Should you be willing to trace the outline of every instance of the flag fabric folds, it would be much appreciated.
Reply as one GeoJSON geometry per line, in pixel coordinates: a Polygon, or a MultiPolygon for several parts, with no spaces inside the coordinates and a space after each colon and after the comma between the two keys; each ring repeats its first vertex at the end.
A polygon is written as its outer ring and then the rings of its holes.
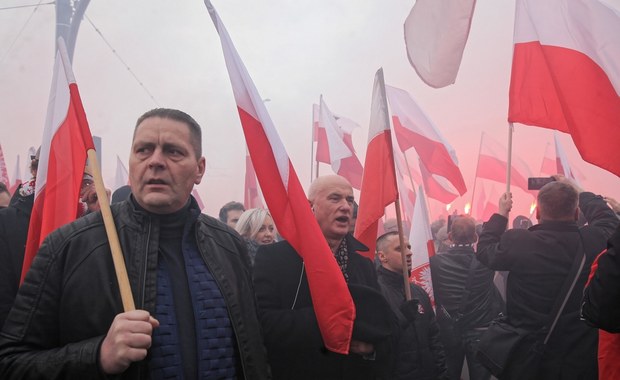
{"type": "MultiPolygon", "coordinates": [[[[346,133],[338,123],[336,118],[329,109],[321,96],[319,108],[319,116],[318,131],[324,131],[328,147],[328,157],[334,172],[346,178],[354,188],[361,189],[362,176],[363,168],[353,149],[351,133],[346,133]]],[[[317,161],[319,149],[317,146],[317,161]]],[[[319,146],[322,140],[318,140],[319,146]]]]}
{"type": "Polygon", "coordinates": [[[373,88],[368,142],[356,225],[354,236],[370,249],[366,254],[369,259],[374,260],[375,249],[378,230],[378,223],[384,214],[385,207],[392,203],[398,198],[398,194],[392,143],[391,137],[383,70],[379,69],[376,74],[373,88]]]}
{"type": "Polygon", "coordinates": [[[8,188],[6,189],[10,189],[11,185],[8,173],[8,171],[1,145],[0,146],[0,182],[4,184],[8,188]]]}
{"type": "Polygon", "coordinates": [[[404,24],[404,34],[407,53],[410,63],[423,81],[431,87],[440,88],[455,83],[457,75],[468,36],[475,5],[475,0],[417,0],[404,24]]]}
{"type": "MultiPolygon", "coordinates": [[[[492,180],[501,183],[506,183],[507,159],[508,156],[507,149],[498,142],[483,132],[481,140],[480,152],[476,172],[476,177],[492,180]]],[[[530,192],[528,189],[528,179],[531,175],[529,168],[526,163],[513,153],[511,160],[511,186],[515,186],[521,188],[526,192],[530,192]]]]}
{"type": "Polygon", "coordinates": [[[121,187],[129,184],[129,179],[128,172],[126,168],[122,162],[118,154],[116,162],[117,164],[115,173],[114,186],[112,192],[121,187]]]}
{"type": "Polygon", "coordinates": [[[79,194],[87,156],[87,151],[95,147],[69,61],[63,42],[59,40],[49,101],[37,173],[34,204],[32,209],[21,279],[23,280],[40,245],[50,232],[75,219],[78,213],[79,194]]]}
{"type": "Polygon", "coordinates": [[[390,86],[386,86],[386,92],[391,109],[395,135],[400,149],[404,152],[414,146],[420,161],[431,174],[444,177],[462,196],[467,190],[465,183],[459,168],[454,150],[431,121],[417,104],[410,94],[403,90],[390,86]]]}
{"type": "Polygon", "coordinates": [[[427,292],[434,304],[434,297],[430,267],[429,260],[435,253],[434,244],[430,227],[430,222],[425,193],[420,185],[418,192],[413,215],[411,229],[409,236],[409,240],[411,245],[411,250],[413,254],[411,259],[412,264],[410,280],[420,286],[427,292]]]}
{"type": "Polygon", "coordinates": [[[294,247],[303,260],[319,328],[326,348],[337,353],[348,354],[355,315],[355,307],[342,273],[310,208],[309,203],[288,156],[264,104],[256,88],[234,46],[219,16],[209,0],[204,0],[221,40],[223,52],[247,145],[268,208],[280,234],[294,247]]]}
{"type": "Polygon", "coordinates": [[[15,194],[14,193],[22,182],[22,176],[20,166],[20,157],[18,154],[17,157],[13,173],[14,182],[11,185],[9,191],[10,189],[11,194],[15,194]]]}
{"type": "Polygon", "coordinates": [[[509,121],[547,128],[569,133],[584,160],[620,176],[620,160],[618,156],[610,153],[617,149],[617,143],[620,139],[620,26],[620,11],[608,2],[593,0],[517,0],[516,6],[513,61],[509,97],[509,121]]]}
{"type": "Polygon", "coordinates": [[[256,175],[252,162],[250,155],[246,153],[246,166],[244,186],[244,205],[246,209],[259,208],[263,208],[264,206],[262,202],[257,182],[256,175]]]}

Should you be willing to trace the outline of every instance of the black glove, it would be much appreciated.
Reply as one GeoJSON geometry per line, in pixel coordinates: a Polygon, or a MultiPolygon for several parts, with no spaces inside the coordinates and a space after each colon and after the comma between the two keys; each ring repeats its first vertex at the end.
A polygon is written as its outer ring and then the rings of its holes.
{"type": "Polygon", "coordinates": [[[413,300],[406,301],[400,306],[400,310],[405,317],[409,322],[414,322],[416,319],[418,314],[418,310],[419,300],[415,299],[411,299],[413,300]]]}

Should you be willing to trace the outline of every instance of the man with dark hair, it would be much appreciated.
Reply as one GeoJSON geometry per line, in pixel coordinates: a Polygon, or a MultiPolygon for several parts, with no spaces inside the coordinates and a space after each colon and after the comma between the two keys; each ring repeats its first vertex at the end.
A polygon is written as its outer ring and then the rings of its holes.
{"type": "Polygon", "coordinates": [[[490,374],[475,358],[476,345],[483,331],[498,314],[501,310],[499,295],[493,283],[494,272],[483,265],[475,257],[474,245],[478,239],[474,218],[463,215],[453,220],[449,234],[450,246],[444,253],[430,257],[430,265],[439,324],[445,348],[450,379],[460,379],[464,361],[466,357],[469,376],[472,380],[490,379],[490,374]]]}
{"type": "Polygon", "coordinates": [[[235,229],[237,223],[242,213],[245,212],[245,208],[243,204],[239,202],[234,201],[230,201],[221,208],[219,212],[219,220],[226,224],[232,228],[235,229]]]}
{"type": "MultiPolygon", "coordinates": [[[[440,339],[439,330],[429,296],[424,289],[413,283],[409,284],[411,290],[412,300],[406,301],[404,286],[402,256],[398,231],[392,231],[381,235],[377,240],[376,248],[380,265],[377,269],[378,281],[382,291],[399,320],[401,327],[398,355],[396,357],[396,372],[393,378],[397,380],[414,379],[426,380],[441,379],[448,379],[444,349],[440,339]]],[[[405,236],[405,252],[407,268],[411,267],[411,245],[405,236]]]]}
{"type": "MultiPolygon", "coordinates": [[[[511,193],[505,193],[499,200],[499,213],[495,214],[485,223],[478,246],[478,259],[492,270],[509,271],[506,293],[506,306],[508,321],[512,326],[538,332],[537,338],[544,341],[546,333],[539,331],[549,323],[554,304],[558,298],[563,296],[562,288],[575,260],[580,260],[585,253],[585,263],[544,350],[537,378],[546,379],[558,378],[597,379],[597,330],[586,325],[579,317],[583,289],[592,263],[596,255],[604,249],[607,241],[618,224],[618,220],[602,197],[582,190],[573,181],[557,174],[554,181],[544,186],[538,194],[536,216],[540,223],[528,229],[516,229],[506,230],[509,212],[512,207],[511,193]],[[589,224],[581,229],[576,223],[581,209],[589,224]]],[[[511,357],[512,363],[520,363],[529,354],[518,350],[511,357]]],[[[507,371],[510,376],[510,364],[507,371]]]]}
{"type": "Polygon", "coordinates": [[[320,228],[349,287],[357,312],[348,355],[327,351],[319,329],[307,276],[305,263],[292,246],[286,241],[261,246],[257,253],[254,268],[254,283],[263,332],[274,379],[341,380],[366,380],[383,378],[390,379],[392,348],[389,339],[398,327],[394,315],[380,291],[373,262],[356,252],[369,250],[349,233],[354,196],[351,184],[343,177],[336,175],[320,176],[311,184],[308,194],[309,201],[320,228]],[[370,315],[372,320],[362,320],[361,315],[370,315]]]}
{"type": "Polygon", "coordinates": [[[116,379],[207,378],[268,379],[269,375],[252,288],[249,261],[240,237],[214,219],[201,213],[191,193],[193,186],[200,183],[205,171],[205,158],[196,154],[200,151],[199,125],[188,115],[178,110],[158,109],[143,114],[136,125],[130,153],[129,170],[132,194],[128,200],[111,205],[137,310],[124,311],[101,212],[91,213],[51,233],[42,245],[28,273],[0,334],[0,378],[74,378],[91,379],[112,377],[116,379]]]}

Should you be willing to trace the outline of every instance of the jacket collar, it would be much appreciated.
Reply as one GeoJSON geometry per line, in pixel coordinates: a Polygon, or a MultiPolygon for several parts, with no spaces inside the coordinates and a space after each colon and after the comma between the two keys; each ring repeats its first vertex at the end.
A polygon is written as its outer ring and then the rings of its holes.
{"type": "Polygon", "coordinates": [[[580,230],[576,222],[572,221],[571,222],[567,221],[545,221],[545,222],[535,225],[529,228],[530,231],[548,231],[571,232],[576,232],[580,230]]]}
{"type": "Polygon", "coordinates": [[[379,266],[377,269],[378,276],[382,278],[386,283],[392,286],[401,286],[402,288],[403,282],[403,277],[401,273],[397,273],[389,270],[383,267],[384,266],[379,266]]]}
{"type": "Polygon", "coordinates": [[[358,240],[350,233],[348,233],[345,237],[344,239],[346,240],[347,248],[349,252],[355,252],[359,251],[366,252],[370,249],[358,240]]]}

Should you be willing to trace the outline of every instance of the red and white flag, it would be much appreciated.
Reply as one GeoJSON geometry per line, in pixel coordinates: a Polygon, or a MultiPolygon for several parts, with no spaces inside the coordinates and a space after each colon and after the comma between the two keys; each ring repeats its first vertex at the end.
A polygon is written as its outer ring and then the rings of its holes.
{"type": "Polygon", "coordinates": [[[422,181],[428,198],[434,199],[444,204],[449,204],[459,197],[459,195],[457,191],[448,180],[444,177],[432,174],[420,159],[419,164],[422,181]]]}
{"type": "Polygon", "coordinates": [[[0,146],[0,181],[3,185],[4,183],[8,190],[11,186],[10,180],[9,178],[8,171],[1,145],[0,146]]]}
{"type": "Polygon", "coordinates": [[[454,150],[431,121],[417,104],[410,94],[403,90],[390,86],[386,86],[386,92],[391,108],[395,135],[400,149],[404,152],[414,146],[420,160],[431,174],[444,177],[457,190],[460,195],[464,194],[467,190],[464,180],[460,171],[454,150]]]}
{"type": "Polygon", "coordinates": [[[496,186],[492,186],[489,194],[487,197],[484,185],[481,182],[480,186],[480,190],[477,196],[477,200],[475,203],[474,210],[472,210],[472,215],[476,215],[475,219],[479,221],[486,221],[495,213],[499,211],[498,202],[499,196],[495,187],[496,186]]]}
{"type": "Polygon", "coordinates": [[[80,189],[87,157],[87,151],[95,147],[63,40],[59,39],[48,107],[40,154],[36,181],[35,196],[29,227],[21,278],[23,280],[37,252],[40,245],[50,232],[74,220],[78,213],[78,205],[80,189]]]}
{"type": "Polygon", "coordinates": [[[126,168],[122,162],[119,156],[117,154],[117,162],[115,174],[114,185],[112,192],[121,187],[129,184],[129,177],[128,172],[126,168]]]}
{"type": "Polygon", "coordinates": [[[250,155],[247,152],[246,157],[246,169],[245,173],[244,194],[244,205],[246,209],[259,208],[264,208],[259,189],[257,182],[256,175],[252,162],[250,155]]]}
{"type": "Polygon", "coordinates": [[[429,258],[435,254],[434,244],[430,227],[430,222],[426,198],[423,188],[420,186],[418,191],[409,238],[412,254],[412,264],[410,280],[420,286],[427,292],[434,304],[434,297],[430,267],[429,258]]]}
{"type": "Polygon", "coordinates": [[[316,142],[316,147],[315,160],[318,162],[322,162],[327,164],[331,164],[329,152],[329,145],[327,141],[327,136],[325,128],[321,128],[319,118],[320,120],[320,106],[316,104],[313,104],[313,141],[316,142]]]}
{"type": "Polygon", "coordinates": [[[509,121],[547,128],[569,133],[584,160],[620,176],[620,160],[617,155],[609,153],[616,151],[620,133],[620,9],[607,1],[587,0],[517,0],[516,4],[513,59],[509,99],[509,121]]]}
{"type": "Polygon", "coordinates": [[[201,211],[203,210],[205,206],[199,193],[195,186],[192,190],[191,194],[195,199],[199,208],[201,211]]]}
{"type": "MultiPolygon", "coordinates": [[[[319,135],[324,131],[327,140],[329,160],[334,172],[346,178],[354,188],[359,189],[361,188],[363,168],[353,148],[352,142],[351,133],[346,133],[343,128],[339,125],[336,118],[329,109],[321,96],[319,108],[319,120],[318,127],[319,135]]],[[[316,143],[320,146],[321,139],[316,143]]],[[[318,157],[318,146],[317,148],[317,159],[318,157]]]]}
{"type": "Polygon", "coordinates": [[[374,260],[379,221],[385,213],[384,209],[398,198],[398,194],[391,136],[383,70],[379,69],[376,74],[373,88],[368,141],[358,213],[354,236],[370,249],[366,254],[369,259],[374,260]]]}
{"type": "MultiPolygon", "coordinates": [[[[507,149],[498,142],[483,132],[476,174],[478,178],[483,178],[495,181],[501,183],[506,183],[507,160],[508,154],[507,149]]],[[[531,173],[526,163],[515,155],[514,150],[511,159],[511,186],[515,186],[520,188],[529,193],[528,186],[528,177],[531,177],[531,173]]]]}
{"type": "Polygon", "coordinates": [[[547,143],[545,149],[543,160],[541,166],[540,173],[543,175],[553,175],[558,173],[566,175],[565,173],[570,173],[568,176],[578,182],[583,182],[586,178],[582,171],[579,170],[577,166],[570,164],[562,144],[556,131],[554,131],[554,145],[547,143]]]}
{"type": "Polygon", "coordinates": [[[17,155],[16,163],[14,168],[13,175],[14,181],[11,185],[9,191],[10,189],[11,194],[15,194],[14,193],[22,182],[22,176],[20,166],[20,157],[21,156],[17,155]]]}
{"type": "Polygon", "coordinates": [[[319,328],[326,348],[337,353],[348,354],[355,315],[355,307],[342,273],[310,208],[309,203],[288,156],[264,104],[255,86],[237,52],[224,25],[210,2],[205,0],[205,4],[220,36],[223,52],[247,145],[268,208],[280,234],[293,246],[303,260],[319,328]]]}
{"type": "Polygon", "coordinates": [[[440,88],[455,83],[465,46],[467,41],[476,0],[417,0],[404,24],[404,31],[405,43],[409,61],[423,81],[431,87],[440,88]]]}

